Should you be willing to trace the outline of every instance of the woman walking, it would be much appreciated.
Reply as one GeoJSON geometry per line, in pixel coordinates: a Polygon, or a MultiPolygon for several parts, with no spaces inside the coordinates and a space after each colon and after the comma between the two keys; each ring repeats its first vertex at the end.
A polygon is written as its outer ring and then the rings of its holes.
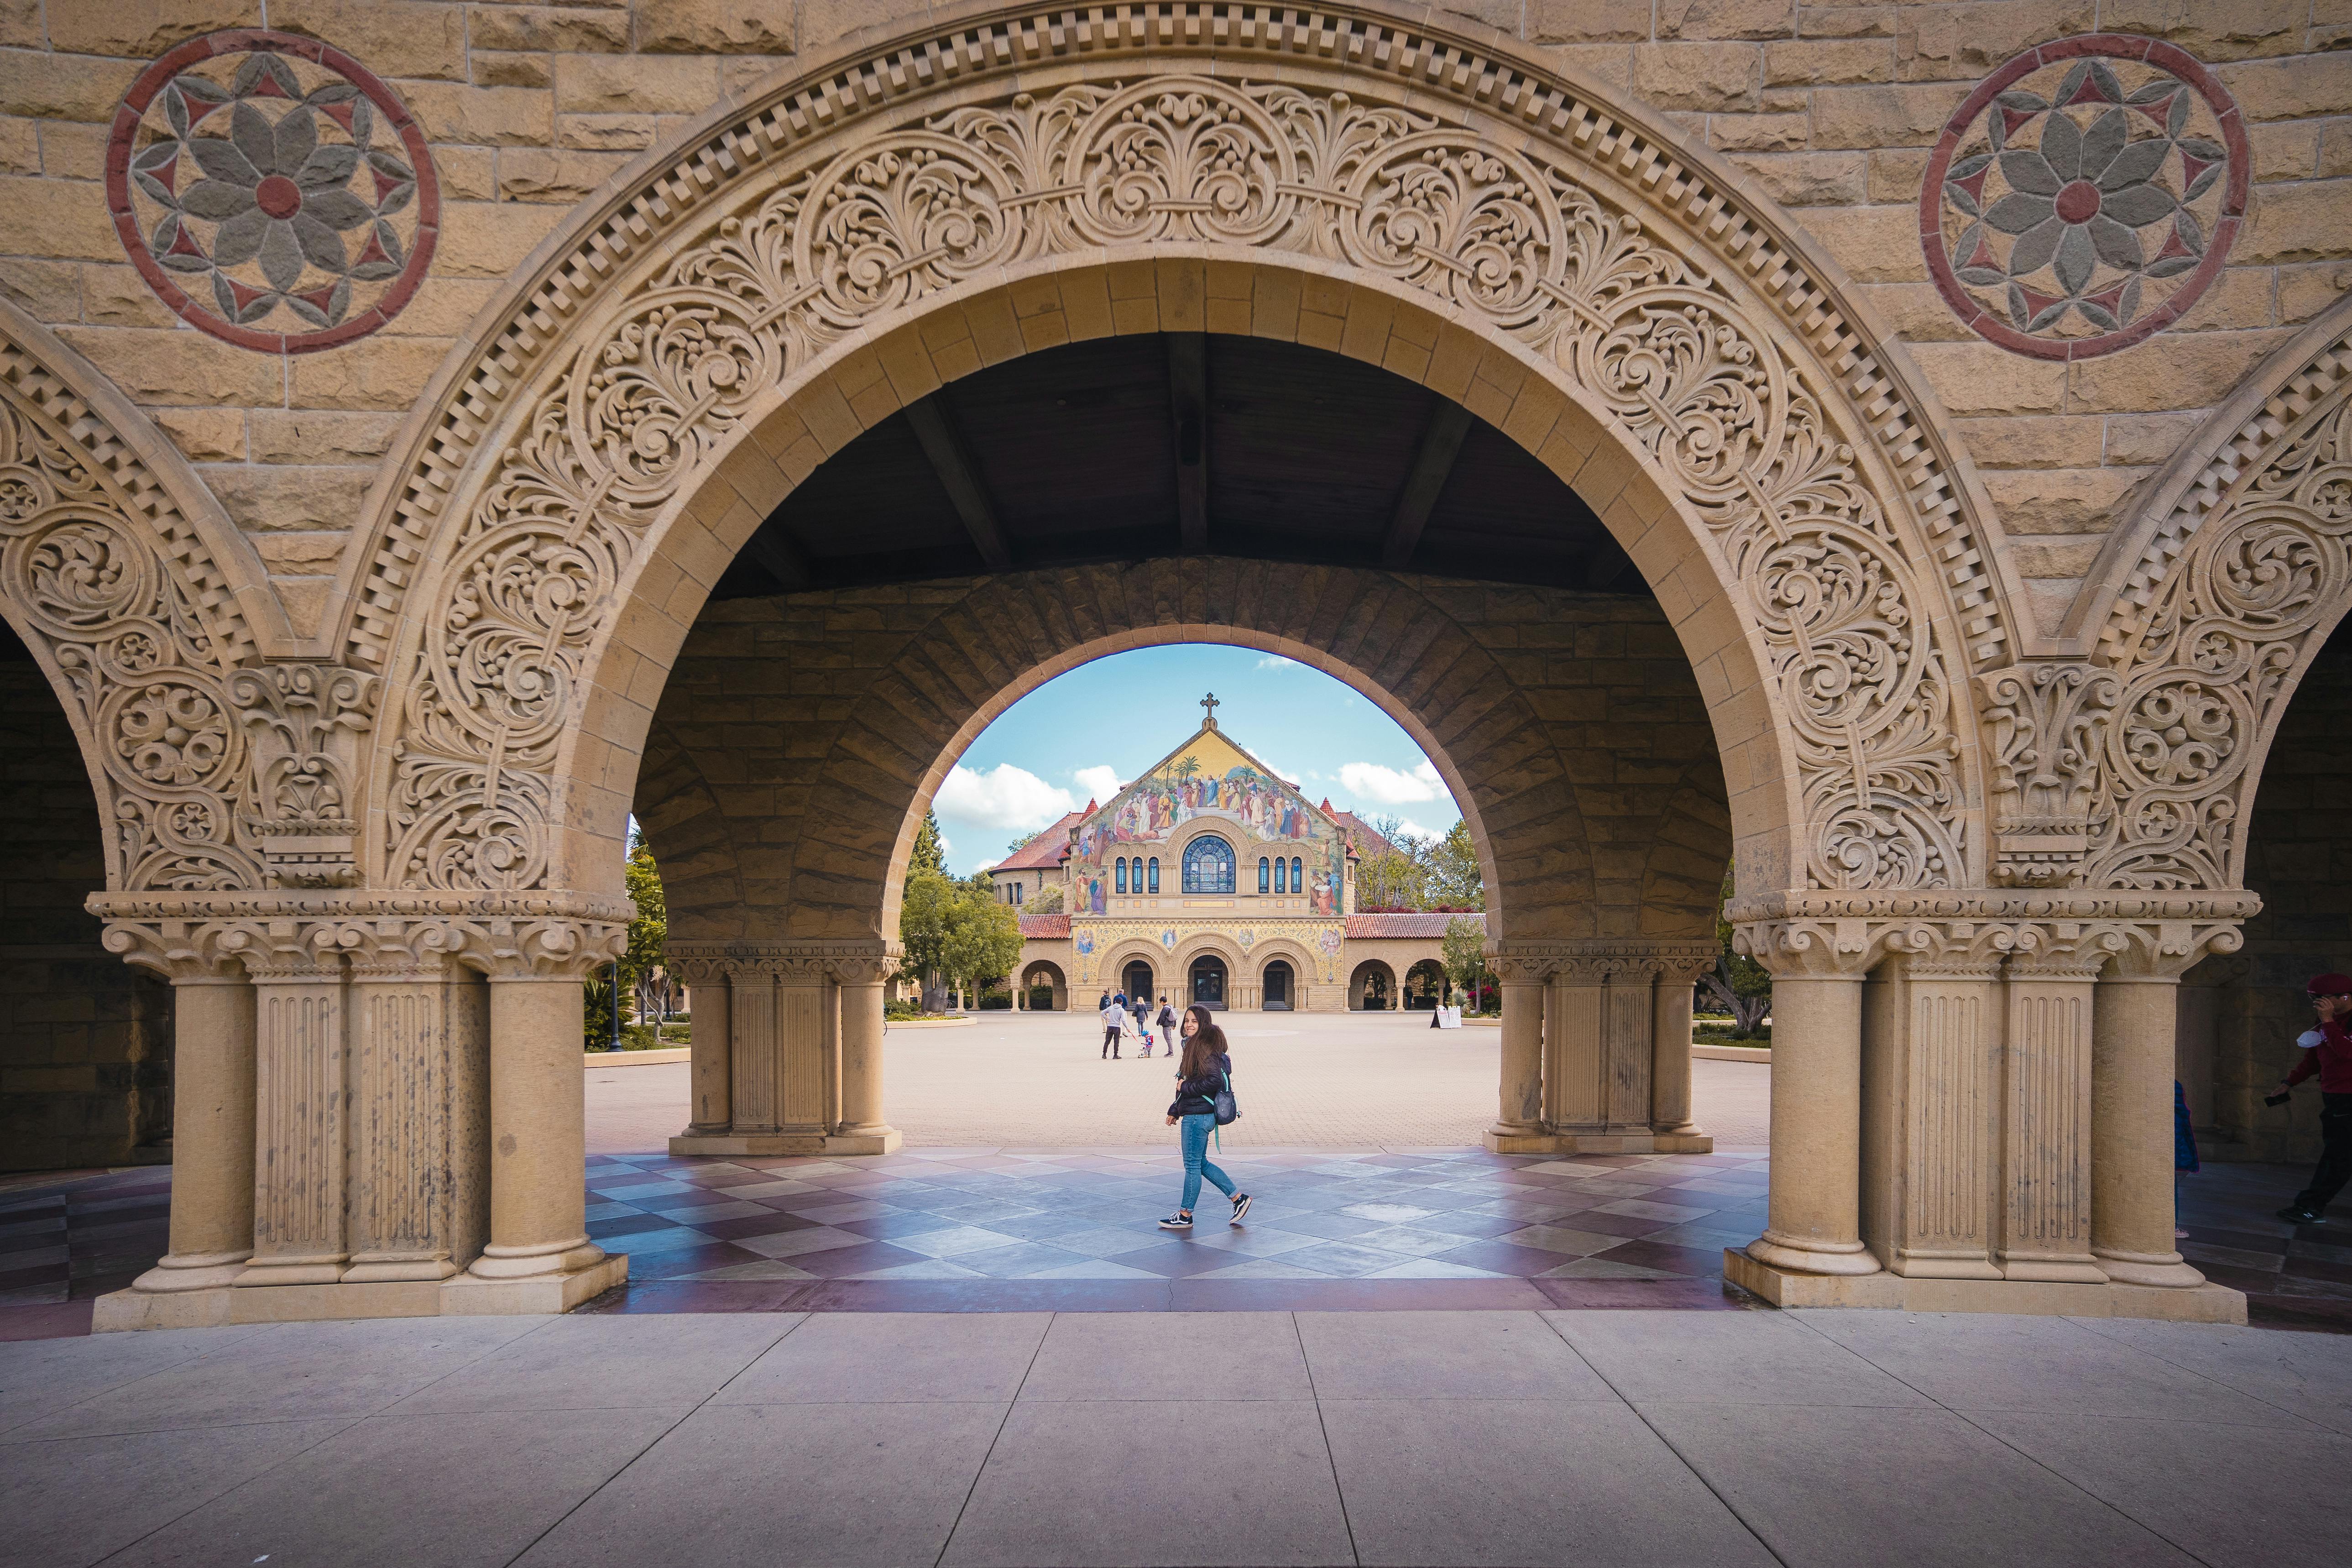
{"type": "Polygon", "coordinates": [[[1204,1176],[1233,1202],[1232,1223],[1239,1224],[1253,1203],[1249,1194],[1238,1192],[1229,1176],[1206,1158],[1209,1139],[1216,1124],[1214,1096],[1226,1086],[1231,1066],[1224,1037],[1205,1007],[1196,1005],[1187,1007],[1181,1026],[1183,1039],[1177,1095],[1167,1114],[1168,1125],[1179,1126],[1184,1173],[1181,1205],[1176,1213],[1158,1222],[1162,1229],[1181,1231],[1193,1227],[1192,1210],[1204,1176]]]}

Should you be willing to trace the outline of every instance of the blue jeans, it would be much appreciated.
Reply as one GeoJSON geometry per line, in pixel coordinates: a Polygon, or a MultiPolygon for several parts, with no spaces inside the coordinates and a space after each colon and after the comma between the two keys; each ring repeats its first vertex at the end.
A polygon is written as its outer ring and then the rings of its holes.
{"type": "Polygon", "coordinates": [[[1189,1114],[1179,1119],[1180,1136],[1185,1175],[1181,1209],[1190,1213],[1198,1198],[1203,1175],[1229,1198],[1234,1196],[1237,1189],[1228,1175],[1206,1158],[1211,1134],[1216,1124],[1213,1114],[1189,1114]]]}

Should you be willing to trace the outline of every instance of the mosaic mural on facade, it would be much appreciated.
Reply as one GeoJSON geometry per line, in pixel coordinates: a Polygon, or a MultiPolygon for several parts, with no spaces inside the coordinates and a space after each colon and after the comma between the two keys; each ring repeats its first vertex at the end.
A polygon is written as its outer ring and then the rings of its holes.
{"type": "Polygon", "coordinates": [[[346,55],[318,41],[274,32],[236,31],[194,39],[159,59],[134,84],[114,117],[107,164],[109,210],[131,259],[163,302],[197,329],[246,348],[289,354],[329,348],[375,331],[404,306],[425,277],[438,233],[438,194],[425,134],[390,88],[346,55]]]}
{"type": "Polygon", "coordinates": [[[2180,49],[2143,37],[2107,35],[2055,42],[2015,58],[1977,89],[1949,121],[1930,162],[1921,200],[1922,234],[1929,268],[1948,303],[1981,336],[2013,352],[2045,358],[2089,358],[2129,347],[2180,318],[2221,273],[2245,213],[2252,163],[2235,104],[2217,79],[2180,49]]]}

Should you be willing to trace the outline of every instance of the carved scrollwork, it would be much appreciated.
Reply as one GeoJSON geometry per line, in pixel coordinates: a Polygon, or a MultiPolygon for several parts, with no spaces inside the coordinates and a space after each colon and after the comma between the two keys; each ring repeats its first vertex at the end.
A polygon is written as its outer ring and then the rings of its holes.
{"type": "Polygon", "coordinates": [[[373,726],[381,678],[329,666],[276,665],[231,674],[229,692],[254,752],[253,810],[244,826],[257,839],[272,884],[280,887],[342,887],[359,879],[354,854],[358,797],[358,739],[373,726]]]}
{"type": "Polygon", "coordinates": [[[663,253],[618,313],[532,383],[526,420],[462,514],[402,707],[386,880],[405,889],[523,890],[544,882],[556,745],[576,710],[598,635],[656,512],[736,434],[749,404],[877,315],[1047,254],[1183,240],[1305,255],[1379,274],[1542,356],[1589,391],[1704,523],[1766,651],[1795,736],[1804,822],[1794,877],[1809,889],[1947,886],[1973,879],[1954,670],[1964,666],[1926,548],[1877,494],[1837,410],[1838,387],[1759,322],[1762,298],[1734,292],[1595,187],[1565,148],[1538,138],[1507,143],[1442,107],[1366,102],[1360,94],[1209,78],[1181,70],[964,104],[933,119],[858,137],[855,150],[796,168],[783,162],[663,253]]]}
{"type": "Polygon", "coordinates": [[[2235,887],[2244,873],[2243,826],[2260,759],[2307,652],[2332,628],[2352,593],[2352,379],[2340,379],[2324,395],[2310,399],[2255,462],[2240,465],[2126,635],[2109,637],[2101,653],[2122,689],[2106,749],[2107,777],[2085,872],[2092,885],[2158,890],[2235,887]]]}

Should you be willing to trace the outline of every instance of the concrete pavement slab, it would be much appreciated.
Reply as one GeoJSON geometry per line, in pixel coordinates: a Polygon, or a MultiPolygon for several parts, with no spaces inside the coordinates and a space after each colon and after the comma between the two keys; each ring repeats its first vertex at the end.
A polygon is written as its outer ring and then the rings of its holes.
{"type": "Polygon", "coordinates": [[[1720,1405],[1816,1405],[1927,1406],[1929,1399],[1846,1348],[1780,1314],[1762,1312],[1709,1313],[1662,1311],[1577,1310],[1547,1312],[1541,1315],[1623,1397],[1640,1408],[1662,1402],[1720,1405]]]}
{"type": "MultiPolygon", "coordinates": [[[[1021,1391],[1022,1403],[1120,1400],[1211,1400],[1241,1402],[1312,1399],[1313,1392],[1291,1315],[1281,1311],[1165,1315],[1066,1314],[1055,1316],[1021,1391]]],[[[1239,1263],[1228,1255],[1214,1255],[1221,1265],[1239,1263]]]]}
{"type": "Polygon", "coordinates": [[[267,1331],[261,1325],[130,1335],[0,1342],[0,1434],[218,1349],[267,1331]]]}
{"type": "Polygon", "coordinates": [[[1009,1416],[944,1554],[946,1568],[1111,1568],[1248,1563],[1266,1568],[1352,1563],[1355,1559],[1316,1406],[1311,1401],[1213,1400],[1205,1396],[1173,1403],[1137,1400],[1073,1403],[1024,1401],[1009,1416]]]}
{"type": "Polygon", "coordinates": [[[396,1563],[402,1568],[496,1568],[508,1563],[641,1453],[684,1414],[681,1410],[605,1410],[555,1418],[533,1411],[376,1416],[365,1419],[177,1520],[110,1560],[123,1568],[206,1568],[224,1563],[396,1563]]]}
{"type": "Polygon", "coordinates": [[[2088,1495],[1955,1413],[1933,1408],[1667,1405],[1649,1405],[1642,1413],[1669,1445],[1790,1568],[1845,1568],[1863,1563],[1901,1563],[1906,1568],[1977,1568],[1990,1563],[2021,1568],[2189,1568],[2193,1560],[2110,1506],[2088,1495]]]}
{"type": "Polygon", "coordinates": [[[896,1568],[935,1563],[1004,1416],[1003,1404],[722,1405],[713,1403],[696,1412],[519,1559],[518,1568],[896,1568]]]}
{"type": "Polygon", "coordinates": [[[2120,1319],[2080,1320],[2084,1327],[2337,1432],[2352,1436],[2352,1337],[2225,1325],[2178,1324],[2120,1319]]]}
{"type": "Polygon", "coordinates": [[[719,1392],[715,1405],[949,1402],[1005,1404],[1014,1398],[1045,1336],[1051,1315],[1041,1312],[938,1313],[821,1313],[784,1337],[719,1392]]]}
{"type": "Polygon", "coordinates": [[[1360,1560],[1364,1564],[1535,1565],[1591,1563],[1723,1568],[1770,1564],[1772,1557],[1632,1410],[1620,1404],[1535,1399],[1351,1400],[1325,1397],[1321,1410],[1360,1560]]]}
{"type": "Polygon", "coordinates": [[[1324,1399],[1549,1399],[1617,1402],[1608,1386],[1536,1314],[1502,1311],[1403,1310],[1376,1313],[1299,1312],[1296,1318],[1318,1397],[1324,1399]]]}
{"type": "Polygon", "coordinates": [[[566,1316],[540,1321],[540,1326],[391,1407],[390,1415],[480,1411],[554,1411],[634,1407],[687,1408],[710,1395],[804,1321],[803,1313],[670,1314],[642,1319],[615,1316],[566,1316]]]}
{"type": "Polygon", "coordinates": [[[271,1422],[203,1430],[123,1434],[0,1446],[0,1568],[75,1568],[92,1563],[352,1425],[349,1418],[303,1422],[271,1422]]]}

